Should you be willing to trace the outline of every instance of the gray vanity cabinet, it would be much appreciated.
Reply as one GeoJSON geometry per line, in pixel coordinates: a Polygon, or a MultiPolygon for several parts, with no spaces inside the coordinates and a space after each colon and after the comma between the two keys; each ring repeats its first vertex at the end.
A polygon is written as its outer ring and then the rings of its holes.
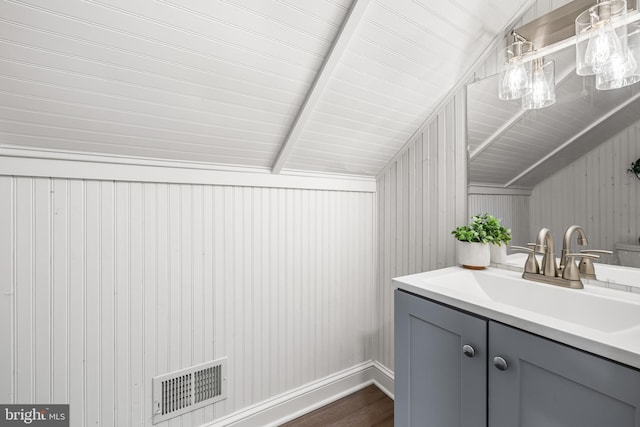
{"type": "Polygon", "coordinates": [[[570,427],[640,427],[640,371],[529,333],[498,323],[489,321],[489,427],[532,427],[547,426],[570,427]],[[506,363],[506,370],[500,370],[493,366],[493,357],[502,357],[506,363]]]}
{"type": "Polygon", "coordinates": [[[446,427],[640,427],[640,371],[527,332],[458,310],[397,289],[395,295],[395,426],[446,427]]]}
{"type": "Polygon", "coordinates": [[[405,427],[441,427],[445,426],[486,427],[486,409],[487,361],[486,344],[487,324],[486,320],[458,311],[401,291],[395,291],[395,425],[405,427]]]}

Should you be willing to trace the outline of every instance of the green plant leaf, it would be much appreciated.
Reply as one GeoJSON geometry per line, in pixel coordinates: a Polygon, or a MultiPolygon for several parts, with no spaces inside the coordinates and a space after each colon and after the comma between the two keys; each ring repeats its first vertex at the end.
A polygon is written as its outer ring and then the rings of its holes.
{"type": "Polygon", "coordinates": [[[467,225],[457,227],[451,232],[457,240],[461,241],[485,243],[491,243],[499,245],[503,243],[506,244],[511,240],[511,230],[503,226],[498,219],[487,213],[474,215],[471,219],[471,222],[467,225]]]}

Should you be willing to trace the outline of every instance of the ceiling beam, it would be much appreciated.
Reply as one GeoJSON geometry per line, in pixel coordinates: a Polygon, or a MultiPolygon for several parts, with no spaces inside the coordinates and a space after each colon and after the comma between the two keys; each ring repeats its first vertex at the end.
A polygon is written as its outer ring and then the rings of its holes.
{"type": "Polygon", "coordinates": [[[469,157],[469,161],[472,161],[488,148],[495,142],[515,124],[520,121],[521,117],[528,111],[521,108],[508,120],[499,128],[477,147],[471,152],[469,157]]]}
{"type": "Polygon", "coordinates": [[[354,1],[329,51],[300,108],[273,164],[272,169],[272,173],[277,174],[281,172],[301,133],[304,127],[315,107],[320,97],[324,91],[346,48],[359,23],[370,0],[354,0],[354,1]]]}

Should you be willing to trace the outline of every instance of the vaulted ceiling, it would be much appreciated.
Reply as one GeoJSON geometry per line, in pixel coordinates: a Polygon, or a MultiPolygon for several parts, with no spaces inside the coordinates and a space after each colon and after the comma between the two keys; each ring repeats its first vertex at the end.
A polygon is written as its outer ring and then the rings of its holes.
{"type": "Polygon", "coordinates": [[[61,1],[7,0],[0,2],[0,146],[223,165],[232,165],[273,170],[298,170],[374,176],[395,155],[496,38],[532,3],[527,0],[322,0],[65,0],[61,1]]]}

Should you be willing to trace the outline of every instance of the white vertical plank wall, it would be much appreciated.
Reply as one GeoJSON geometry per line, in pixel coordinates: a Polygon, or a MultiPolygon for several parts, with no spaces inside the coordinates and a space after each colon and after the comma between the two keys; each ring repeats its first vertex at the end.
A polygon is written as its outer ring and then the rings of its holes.
{"type": "MultiPolygon", "coordinates": [[[[568,226],[575,224],[583,226],[589,240],[589,247],[613,250],[616,242],[638,243],[640,235],[640,182],[633,174],[627,173],[630,163],[640,158],[640,121],[638,121],[536,186],[531,194],[531,232],[535,233],[542,227],[549,227],[556,236],[561,236],[568,226]]],[[[613,258],[603,257],[602,262],[611,262],[613,258]]]]}
{"type": "Polygon", "coordinates": [[[393,287],[391,279],[398,276],[450,266],[455,263],[454,240],[450,232],[467,217],[466,201],[467,195],[465,110],[464,91],[460,92],[415,138],[401,156],[378,176],[378,288],[376,293],[377,333],[375,346],[376,360],[389,369],[394,370],[393,341],[393,287]]]}
{"type": "MultiPolygon", "coordinates": [[[[378,175],[378,288],[376,293],[377,329],[375,348],[375,358],[382,364],[393,371],[393,293],[391,278],[402,275],[454,265],[454,241],[449,233],[455,226],[467,221],[467,178],[466,107],[465,88],[463,88],[420,130],[404,150],[401,156],[378,175]]],[[[565,4],[571,0],[538,0],[513,27],[518,27],[565,4]]],[[[506,43],[498,45],[474,71],[474,78],[482,78],[498,72],[500,53],[506,43]]],[[[494,211],[493,205],[488,205],[487,210],[494,211]]]]}
{"type": "Polygon", "coordinates": [[[372,359],[374,273],[375,193],[361,192],[150,183],[0,176],[0,342],[0,402],[70,403],[72,426],[151,426],[151,377],[220,357],[228,356],[228,399],[159,425],[173,426],[202,424],[372,359]]]}

